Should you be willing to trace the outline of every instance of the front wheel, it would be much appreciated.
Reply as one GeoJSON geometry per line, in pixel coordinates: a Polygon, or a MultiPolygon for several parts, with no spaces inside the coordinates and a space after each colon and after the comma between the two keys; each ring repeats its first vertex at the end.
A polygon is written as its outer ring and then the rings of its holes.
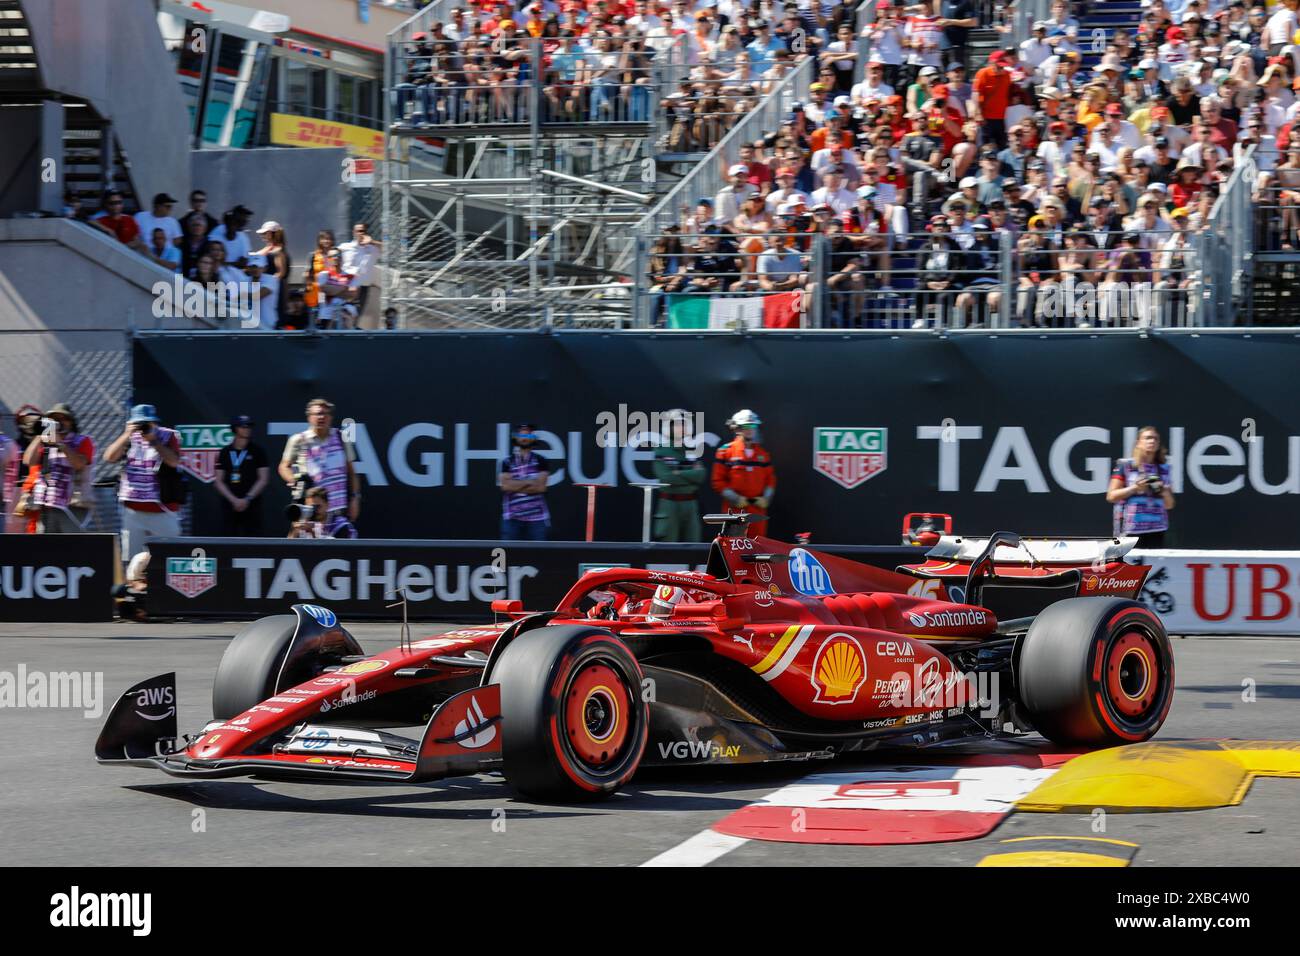
{"type": "Polygon", "coordinates": [[[1033,727],[1055,743],[1101,747],[1143,741],[1153,737],[1163,723],[1173,698],[1174,666],[1170,642],[1159,617],[1140,603],[1128,599],[1088,597],[1067,599],[1050,605],[1035,618],[1019,650],[1016,678],[1019,698],[1033,727]]]}
{"type": "Polygon", "coordinates": [[[546,627],[521,635],[507,647],[493,667],[490,681],[501,686],[503,772],[509,784],[522,794],[545,801],[592,800],[611,795],[636,772],[648,738],[649,712],[641,694],[642,672],[627,646],[605,630],[573,625],[546,627]]]}

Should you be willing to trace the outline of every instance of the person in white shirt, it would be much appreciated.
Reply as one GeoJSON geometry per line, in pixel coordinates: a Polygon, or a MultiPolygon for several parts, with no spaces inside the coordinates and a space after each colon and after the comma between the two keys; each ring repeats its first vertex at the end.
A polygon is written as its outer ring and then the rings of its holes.
{"type": "Polygon", "coordinates": [[[225,248],[225,263],[242,271],[247,263],[247,259],[251,252],[251,244],[246,229],[253,212],[242,205],[237,205],[224,216],[222,224],[216,227],[208,236],[209,242],[219,242],[225,248]]]}
{"type": "Polygon", "coordinates": [[[155,226],[149,234],[143,236],[146,242],[147,255],[157,263],[175,272],[180,272],[181,266],[181,258],[180,249],[168,242],[163,228],[155,226]]]}
{"type": "Polygon", "coordinates": [[[844,187],[845,175],[839,167],[828,167],[824,174],[824,186],[814,191],[811,198],[814,206],[824,204],[829,205],[833,212],[837,215],[855,208],[857,199],[856,194],[844,187]]]}
{"type": "Polygon", "coordinates": [[[364,223],[356,223],[353,228],[351,241],[339,245],[343,272],[353,277],[358,292],[357,305],[358,313],[364,318],[372,287],[375,285],[378,261],[382,250],[382,244],[370,236],[364,223]]]}
{"type": "Polygon", "coordinates": [[[865,79],[852,87],[850,96],[854,105],[861,106],[871,100],[881,101],[895,94],[894,87],[883,81],[885,64],[879,58],[873,58],[868,64],[865,79]]]}
{"type": "Polygon", "coordinates": [[[1098,126],[1092,135],[1089,145],[1089,152],[1096,152],[1101,158],[1101,171],[1105,172],[1115,168],[1118,163],[1118,153],[1124,146],[1136,150],[1142,145],[1141,137],[1134,125],[1123,118],[1123,108],[1117,103],[1112,103],[1105,108],[1105,122],[1098,126]]]}
{"type": "Polygon", "coordinates": [[[1198,122],[1194,129],[1193,143],[1183,150],[1181,158],[1197,164],[1208,170],[1215,170],[1219,163],[1230,157],[1226,150],[1214,144],[1212,140],[1214,129],[1207,124],[1198,122]]]}
{"type": "Polygon", "coordinates": [[[251,323],[251,315],[249,327],[265,330],[274,330],[278,322],[278,314],[279,280],[273,275],[265,273],[266,261],[265,256],[250,256],[246,270],[248,280],[258,302],[254,306],[254,315],[258,320],[256,324],[251,323]]]}
{"type": "Polygon", "coordinates": [[[1300,25],[1297,15],[1297,0],[1283,0],[1266,23],[1261,40],[1267,47],[1269,54],[1275,56],[1280,54],[1282,47],[1288,45],[1300,25]]]}
{"type": "Polygon", "coordinates": [[[154,229],[162,229],[169,245],[177,246],[183,234],[178,220],[171,215],[172,208],[177,201],[166,193],[159,193],[153,197],[152,212],[141,211],[135,214],[134,218],[139,230],[140,238],[148,245],[154,229]]]}
{"type": "Polygon", "coordinates": [[[1033,26],[1031,38],[1021,43],[1019,58],[1021,67],[1033,73],[1049,57],[1054,54],[1053,45],[1046,43],[1047,27],[1046,21],[1037,21],[1033,26]]]}
{"type": "Polygon", "coordinates": [[[847,188],[856,188],[861,175],[853,151],[845,149],[839,142],[817,151],[813,154],[810,165],[818,181],[824,183],[825,173],[831,169],[839,169],[843,174],[847,188]]]}
{"type": "Polygon", "coordinates": [[[773,215],[777,215],[784,204],[791,202],[799,202],[806,206],[809,202],[809,196],[794,187],[795,175],[795,169],[788,167],[782,167],[777,170],[775,178],[779,188],[771,192],[766,199],[766,204],[768,212],[773,215]]]}
{"type": "Polygon", "coordinates": [[[759,193],[758,187],[748,182],[749,169],[745,164],[734,164],[727,170],[731,182],[716,194],[714,205],[714,221],[718,223],[731,223],[740,212],[745,201],[751,196],[759,193]]]}

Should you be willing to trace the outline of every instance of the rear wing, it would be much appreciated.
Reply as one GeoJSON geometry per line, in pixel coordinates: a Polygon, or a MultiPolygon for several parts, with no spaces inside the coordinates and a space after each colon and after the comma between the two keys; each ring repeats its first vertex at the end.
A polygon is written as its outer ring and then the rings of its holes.
{"type": "MultiPolygon", "coordinates": [[[[1137,545],[1137,537],[1117,537],[1109,539],[1069,538],[1040,539],[1020,538],[1018,545],[1002,542],[994,549],[992,557],[996,564],[1068,565],[1073,566],[1104,564],[1120,560],[1137,545]]],[[[980,559],[989,547],[992,537],[943,536],[925,555],[929,559],[968,563],[980,559]]]]}

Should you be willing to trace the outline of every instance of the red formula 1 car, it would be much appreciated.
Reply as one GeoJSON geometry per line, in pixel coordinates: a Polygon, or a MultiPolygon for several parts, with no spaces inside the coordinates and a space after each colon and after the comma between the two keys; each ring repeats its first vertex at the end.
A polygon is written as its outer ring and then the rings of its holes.
{"type": "Polygon", "coordinates": [[[643,766],[814,759],[890,745],[926,746],[965,737],[1035,732],[1064,745],[1105,746],[1147,740],[1159,729],[1170,707],[1175,676],[1170,644],[1159,619],[1135,600],[1148,568],[1122,563],[1131,541],[1023,541],[1009,532],[978,540],[944,536],[921,563],[888,571],[798,546],[733,534],[747,516],[716,516],[724,531],[712,545],[706,574],[616,567],[585,573],[551,612],[527,613],[515,602],[493,602],[509,622],[455,630],[367,656],[330,610],[308,604],[249,625],[230,643],[215,675],[212,723],[177,742],[175,678],[169,673],[135,685],[115,703],[95,748],[101,763],[152,767],[187,779],[236,776],[418,781],[499,769],[516,790],[538,799],[565,800],[607,796],[643,766]],[[422,725],[419,737],[399,736],[390,729],[422,725]]]}

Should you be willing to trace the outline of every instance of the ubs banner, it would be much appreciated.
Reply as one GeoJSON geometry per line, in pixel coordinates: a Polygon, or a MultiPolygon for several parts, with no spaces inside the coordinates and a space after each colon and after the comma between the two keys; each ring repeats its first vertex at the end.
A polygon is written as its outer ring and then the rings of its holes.
{"type": "MultiPolygon", "coordinates": [[[[1288,548],[1300,543],[1300,337],[1257,331],[1247,335],[1011,334],[877,337],[829,334],[466,333],[312,337],[143,334],[135,340],[134,401],[155,403],[168,426],[191,426],[187,446],[200,474],[225,437],[219,430],[235,414],[252,414],[259,423],[257,439],[277,461],[288,433],[304,428],[304,401],[321,394],[337,403],[339,423],[350,422],[365,490],[359,528],[364,537],[490,538],[496,536],[500,511],[495,469],[508,450],[509,422],[536,422],[553,472],[548,497],[556,540],[583,537],[587,482],[599,482],[596,538],[633,541],[641,536],[641,482],[652,479],[651,452],[627,440],[655,429],[653,414],[680,407],[696,415],[707,446],[715,446],[731,413],[747,406],[763,417],[762,441],[773,457],[778,479],[769,533],[781,538],[812,531],[814,542],[896,543],[904,512],[951,512],[958,533],[1014,530],[1027,535],[1109,535],[1112,511],[1103,499],[1114,458],[1129,454],[1138,426],[1153,424],[1165,435],[1177,503],[1166,545],[1184,548],[1288,548]]],[[[194,481],[196,534],[213,534],[220,518],[216,490],[194,481]]],[[[283,535],[287,493],[277,479],[266,503],[268,533],[283,535]]],[[[717,510],[718,497],[706,489],[702,510],[717,510]]]]}
{"type": "Polygon", "coordinates": [[[0,622],[97,622],[113,620],[112,586],[118,581],[118,536],[113,534],[30,535],[23,534],[0,534],[0,622]]]}
{"type": "MultiPolygon", "coordinates": [[[[345,618],[401,619],[401,608],[393,608],[397,589],[404,588],[412,620],[490,619],[489,603],[496,599],[518,599],[530,610],[552,609],[587,568],[623,565],[670,571],[704,569],[709,546],[584,543],[502,543],[490,541],[296,541],[246,538],[200,539],[151,539],[148,606],[151,614],[162,617],[220,616],[229,619],[283,613],[294,603],[321,603],[345,618]]],[[[836,549],[847,556],[891,569],[901,563],[921,560],[921,549],[891,548],[836,549]]]]}

